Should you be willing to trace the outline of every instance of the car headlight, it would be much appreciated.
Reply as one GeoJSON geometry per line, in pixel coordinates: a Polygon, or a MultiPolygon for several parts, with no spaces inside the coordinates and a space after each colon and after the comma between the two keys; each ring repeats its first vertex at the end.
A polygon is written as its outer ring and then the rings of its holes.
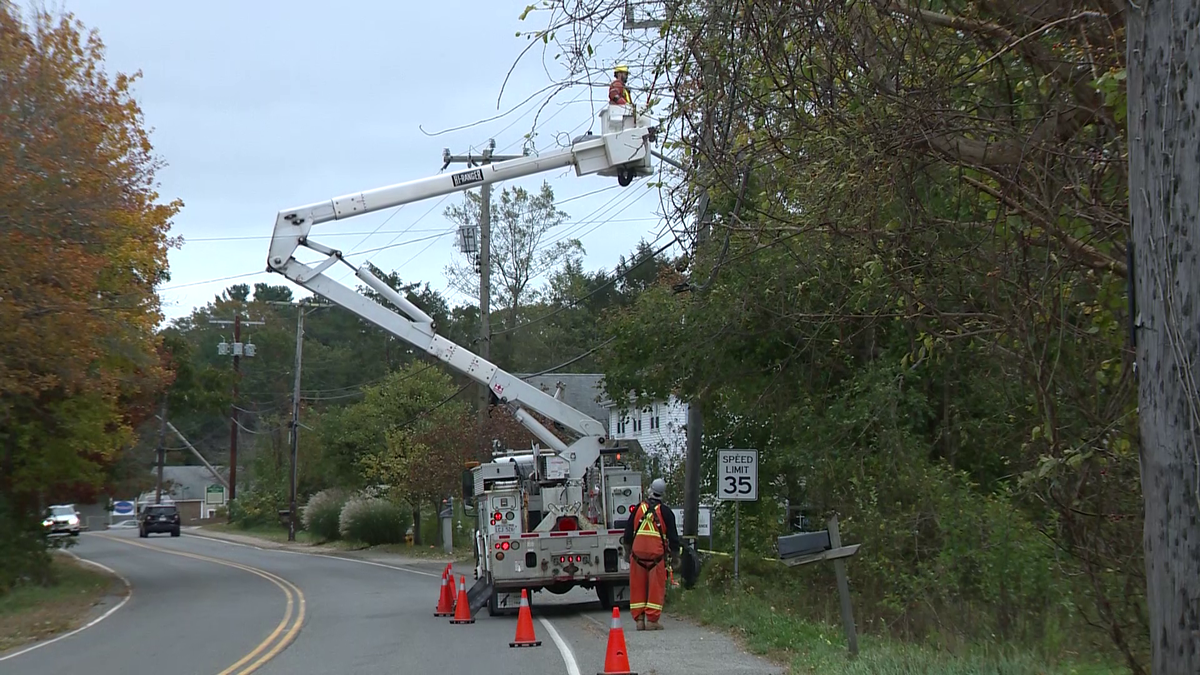
{"type": "Polygon", "coordinates": [[[49,527],[53,525],[53,520],[48,518],[42,521],[42,525],[46,527],[49,527]]]}
{"type": "Polygon", "coordinates": [[[71,516],[67,518],[67,523],[70,525],[75,525],[79,524],[79,520],[76,516],[71,516]]]}

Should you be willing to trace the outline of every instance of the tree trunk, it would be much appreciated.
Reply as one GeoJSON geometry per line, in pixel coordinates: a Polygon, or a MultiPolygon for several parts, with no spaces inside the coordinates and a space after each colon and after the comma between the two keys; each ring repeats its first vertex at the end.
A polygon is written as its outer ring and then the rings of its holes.
{"type": "Polygon", "coordinates": [[[412,510],[413,526],[413,544],[418,546],[422,544],[421,537],[421,513],[419,507],[414,506],[412,510]]]}
{"type": "Polygon", "coordinates": [[[1129,5],[1127,54],[1128,72],[1129,198],[1135,259],[1134,286],[1141,445],[1141,476],[1145,507],[1144,544],[1153,674],[1162,675],[1200,672],[1200,446],[1196,441],[1200,430],[1200,331],[1197,327],[1200,298],[1200,150],[1196,143],[1200,124],[1200,6],[1196,2],[1149,0],[1129,5]]]}

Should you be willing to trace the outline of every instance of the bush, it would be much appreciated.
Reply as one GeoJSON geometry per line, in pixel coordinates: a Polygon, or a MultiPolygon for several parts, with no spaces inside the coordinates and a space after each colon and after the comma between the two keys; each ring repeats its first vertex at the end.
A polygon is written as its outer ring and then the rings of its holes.
{"type": "Polygon", "coordinates": [[[348,500],[340,512],[339,529],[342,538],[361,542],[370,546],[403,542],[406,529],[410,521],[410,516],[405,509],[388,500],[374,497],[355,497],[348,500]]]}
{"type": "Polygon", "coordinates": [[[274,489],[263,486],[256,486],[245,492],[239,492],[236,500],[230,503],[230,512],[233,524],[243,529],[275,525],[279,523],[279,510],[287,508],[288,500],[281,489],[274,489]]]}
{"type": "Polygon", "coordinates": [[[347,494],[342,490],[335,488],[330,488],[312,495],[305,506],[301,511],[302,524],[304,529],[324,541],[332,541],[340,538],[339,524],[342,510],[347,500],[347,494]]]}

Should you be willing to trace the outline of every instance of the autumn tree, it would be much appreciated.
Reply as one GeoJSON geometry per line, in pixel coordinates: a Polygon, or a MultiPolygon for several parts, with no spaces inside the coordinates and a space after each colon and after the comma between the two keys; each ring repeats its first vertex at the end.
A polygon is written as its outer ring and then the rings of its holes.
{"type": "Polygon", "coordinates": [[[138,75],[105,74],[101,39],[71,17],[37,13],[26,21],[11,3],[0,3],[0,326],[0,481],[0,593],[24,575],[37,579],[45,574],[44,547],[37,540],[40,509],[49,503],[94,497],[118,449],[130,443],[132,427],[151,414],[166,372],[156,350],[155,328],[161,317],[155,286],[167,278],[168,228],[181,202],[160,203],[154,175],[159,167],[131,89],[138,75]]]}

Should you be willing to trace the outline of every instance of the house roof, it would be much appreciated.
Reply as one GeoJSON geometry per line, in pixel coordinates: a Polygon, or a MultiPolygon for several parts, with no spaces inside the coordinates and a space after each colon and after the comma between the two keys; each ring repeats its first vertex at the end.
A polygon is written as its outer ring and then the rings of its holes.
{"type": "MultiPolygon", "coordinates": [[[[168,494],[173,501],[182,501],[203,500],[205,496],[205,490],[210,484],[220,484],[205,466],[167,466],[163,467],[164,494],[168,494]]],[[[227,471],[222,467],[216,467],[218,472],[227,479],[227,471]]],[[[151,473],[157,476],[157,469],[152,469],[151,473]]],[[[154,493],[153,489],[150,494],[154,493]]]]}
{"type": "Polygon", "coordinates": [[[544,375],[518,375],[521,379],[553,396],[558,383],[562,383],[563,387],[562,399],[564,403],[592,417],[603,424],[608,424],[609,412],[600,402],[603,397],[603,374],[581,373],[552,373],[544,375]]]}

